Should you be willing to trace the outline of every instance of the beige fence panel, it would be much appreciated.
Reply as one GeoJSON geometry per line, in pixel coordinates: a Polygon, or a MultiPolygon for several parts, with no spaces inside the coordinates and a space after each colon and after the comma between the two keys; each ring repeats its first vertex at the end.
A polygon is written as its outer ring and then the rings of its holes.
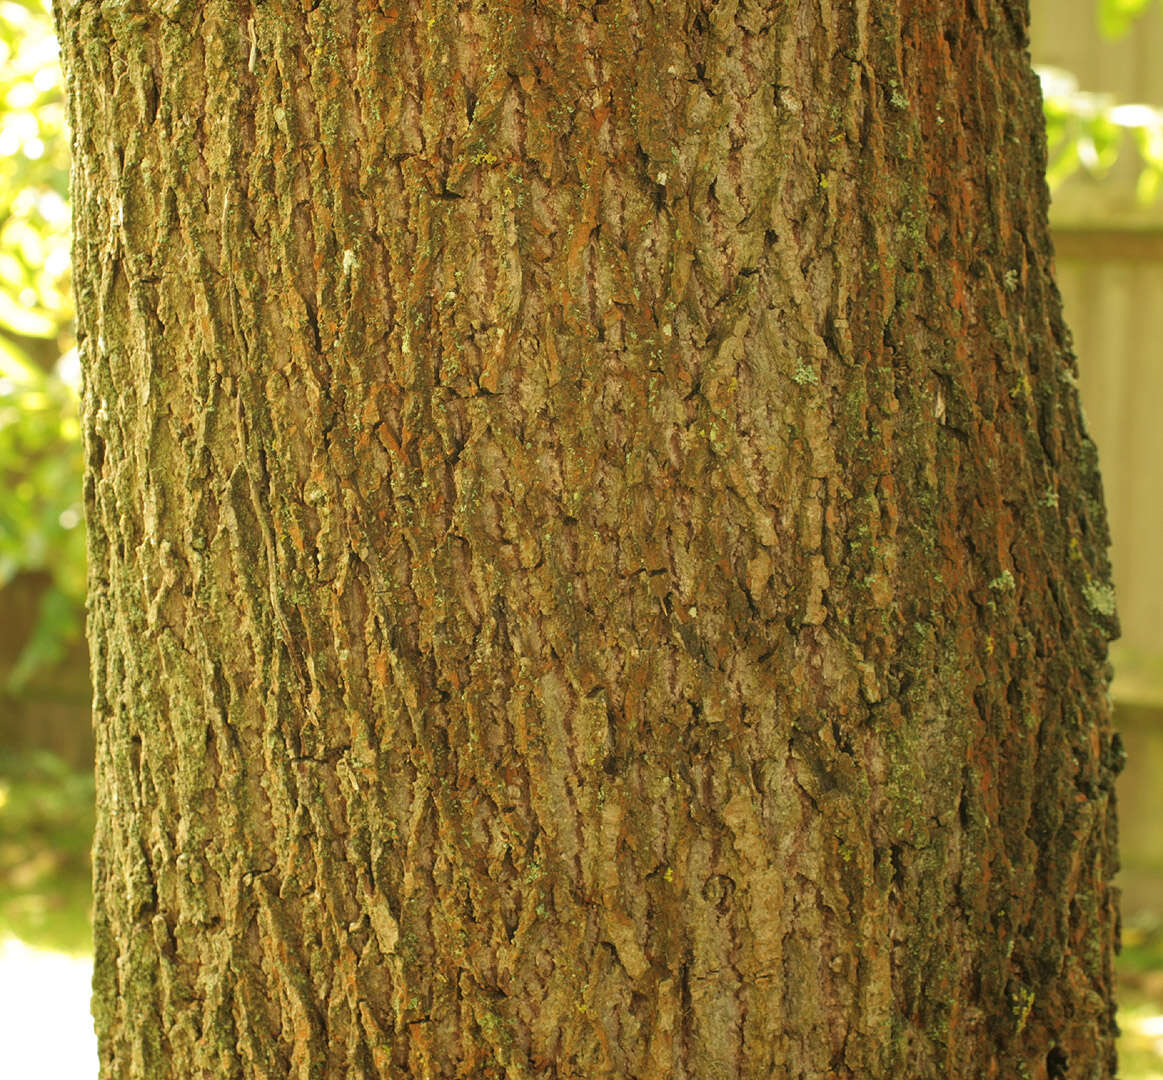
{"type": "MultiPolygon", "coordinates": [[[[1128,134],[1118,166],[1105,179],[1078,174],[1055,192],[1052,207],[1059,281],[1080,364],[1082,393],[1091,432],[1099,447],[1113,538],[1112,553],[1123,635],[1113,650],[1116,669],[1115,698],[1122,703],[1163,705],[1163,199],[1144,207],[1136,197],[1139,157],[1128,134]]],[[[1037,65],[1050,65],[1072,72],[1083,90],[1110,94],[1112,102],[1163,104],[1163,7],[1155,3],[1122,40],[1109,42],[1098,35],[1095,0],[1032,0],[1032,54],[1037,65]]]]}

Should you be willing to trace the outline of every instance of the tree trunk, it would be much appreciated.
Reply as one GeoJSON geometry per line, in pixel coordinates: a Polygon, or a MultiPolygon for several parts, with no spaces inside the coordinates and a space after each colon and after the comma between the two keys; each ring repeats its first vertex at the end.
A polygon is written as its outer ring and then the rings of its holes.
{"type": "Polygon", "coordinates": [[[1082,426],[1047,236],[1040,95],[1025,50],[1025,0],[495,2],[57,0],[75,141],[76,271],[83,361],[99,802],[95,998],[103,1077],[724,1078],[1113,1077],[1114,739],[1106,691],[1106,643],[1115,626],[1096,453],[1082,426]]]}

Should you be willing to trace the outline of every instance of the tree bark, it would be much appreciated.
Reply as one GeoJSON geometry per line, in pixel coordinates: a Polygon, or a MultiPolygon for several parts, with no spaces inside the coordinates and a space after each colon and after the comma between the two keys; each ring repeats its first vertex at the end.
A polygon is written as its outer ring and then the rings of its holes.
{"type": "Polygon", "coordinates": [[[95,999],[103,1077],[688,1078],[1113,1077],[1114,772],[1106,648],[1115,626],[1096,453],[1083,428],[1048,241],[1039,90],[1025,50],[1024,0],[498,2],[57,0],[74,138],[75,257],[84,388],[98,802],[95,999]]]}

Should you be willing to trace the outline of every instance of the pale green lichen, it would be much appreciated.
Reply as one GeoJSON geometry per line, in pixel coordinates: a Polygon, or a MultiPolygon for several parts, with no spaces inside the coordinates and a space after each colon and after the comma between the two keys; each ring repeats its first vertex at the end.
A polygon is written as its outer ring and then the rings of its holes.
{"type": "Polygon", "coordinates": [[[798,362],[796,370],[792,376],[793,381],[802,386],[807,385],[816,385],[819,381],[819,376],[813,367],[807,362],[801,359],[798,362]]]}
{"type": "Polygon", "coordinates": [[[1010,1000],[1011,1010],[1017,1024],[1017,1031],[1021,1032],[1025,1026],[1036,999],[1034,991],[1027,987],[1020,985],[1010,993],[1010,1000]]]}
{"type": "Polygon", "coordinates": [[[1015,582],[1012,573],[1008,570],[1004,570],[999,576],[989,582],[989,589],[996,591],[1013,591],[1015,587],[1015,582]]]}
{"type": "Polygon", "coordinates": [[[1115,591],[1113,585],[1088,582],[1083,588],[1083,594],[1089,607],[1098,614],[1109,617],[1114,616],[1116,607],[1115,591]]]}
{"type": "Polygon", "coordinates": [[[1028,375],[1023,374],[1016,384],[1009,390],[1009,396],[1012,400],[1016,400],[1020,397],[1029,398],[1031,394],[1031,383],[1028,375]]]}

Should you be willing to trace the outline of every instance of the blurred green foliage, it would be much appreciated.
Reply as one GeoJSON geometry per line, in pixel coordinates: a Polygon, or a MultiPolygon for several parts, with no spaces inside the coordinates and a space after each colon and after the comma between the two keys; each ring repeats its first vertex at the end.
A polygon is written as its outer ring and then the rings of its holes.
{"type": "Polygon", "coordinates": [[[1123,928],[1123,950],[1118,962],[1119,980],[1119,1009],[1118,1020],[1122,1033],[1119,1043],[1120,1074],[1126,1080],[1160,1080],[1163,1076],[1163,925],[1158,916],[1144,916],[1123,928]]]}
{"type": "Polygon", "coordinates": [[[1139,159],[1138,197],[1142,203],[1151,203],[1158,197],[1163,181],[1163,110],[1153,105],[1119,103],[1110,95],[1081,90],[1073,74],[1056,68],[1040,68],[1047,132],[1048,154],[1047,180],[1052,190],[1079,170],[1101,179],[1111,168],[1129,143],[1137,150],[1139,159]]]}
{"type": "Polygon", "coordinates": [[[1156,0],[1097,0],[1097,15],[1100,32],[1109,39],[1116,39],[1126,34],[1136,19],[1143,15],[1156,0]]]}
{"type": "Polygon", "coordinates": [[[0,283],[0,317],[8,342],[29,353],[43,367],[49,367],[61,353],[53,349],[70,314],[68,173],[69,159],[62,81],[50,13],[39,0],[0,0],[0,283]]]}
{"type": "MultiPolygon", "coordinates": [[[[1163,109],[1154,104],[1118,102],[1112,95],[1082,90],[1072,72],[1043,66],[1038,72],[1042,83],[1048,147],[1047,179],[1052,191],[1072,175],[1081,171],[1100,179],[1111,169],[1129,143],[1137,152],[1139,161],[1138,198],[1144,204],[1156,201],[1163,186],[1163,109]]],[[[1099,32],[1108,39],[1116,39],[1128,33],[1135,21],[1157,6],[1155,0],[1096,0],[1096,16],[1099,32]]]]}
{"type": "Polygon", "coordinates": [[[37,670],[52,664],[80,633],[85,581],[81,496],[80,428],[77,419],[78,370],[72,338],[72,310],[69,268],[68,141],[61,74],[50,12],[40,0],[0,0],[0,588],[20,572],[44,571],[51,583],[43,595],[37,625],[7,680],[9,692],[18,692],[37,670]]]}
{"type": "Polygon", "coordinates": [[[8,932],[34,945],[70,952],[85,952],[91,948],[90,914],[91,902],[89,849],[94,825],[94,782],[92,772],[74,772],[60,758],[46,752],[16,754],[0,750],[0,938],[8,932]]]}

